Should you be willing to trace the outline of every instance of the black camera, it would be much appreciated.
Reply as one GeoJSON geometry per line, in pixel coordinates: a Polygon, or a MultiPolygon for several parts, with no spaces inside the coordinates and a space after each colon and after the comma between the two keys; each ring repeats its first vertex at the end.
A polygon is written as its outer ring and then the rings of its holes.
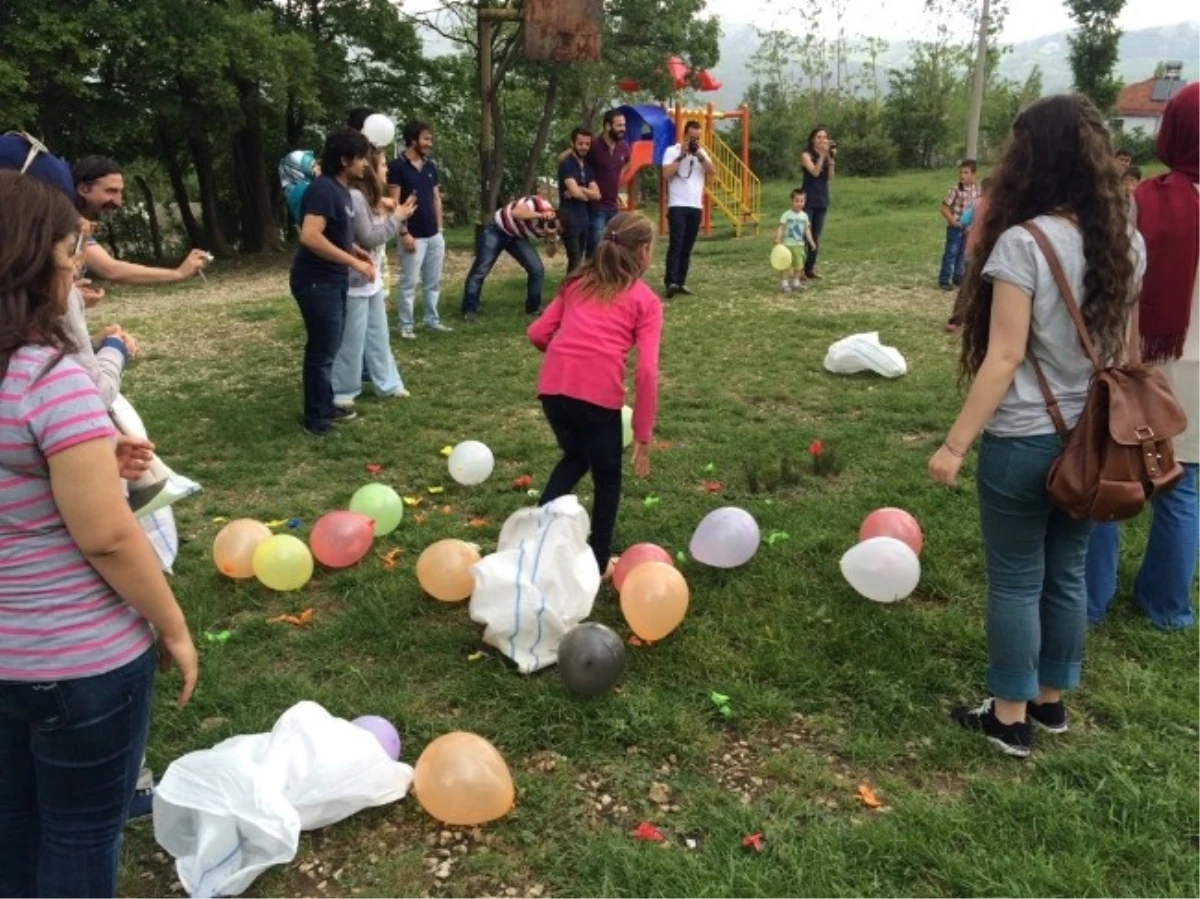
{"type": "Polygon", "coordinates": [[[837,142],[835,141],[830,141],[829,145],[829,149],[832,150],[837,150],[838,146],[837,142]]]}

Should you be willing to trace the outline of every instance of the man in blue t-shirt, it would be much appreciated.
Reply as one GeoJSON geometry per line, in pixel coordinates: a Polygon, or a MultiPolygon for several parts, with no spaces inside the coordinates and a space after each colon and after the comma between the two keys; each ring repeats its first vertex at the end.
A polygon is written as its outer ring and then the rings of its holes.
{"type": "Polygon", "coordinates": [[[445,253],[443,230],[443,209],[436,165],[429,158],[433,144],[432,130],[425,122],[413,121],[405,125],[402,133],[405,145],[405,151],[389,164],[387,171],[389,194],[399,205],[415,194],[417,203],[416,210],[408,220],[408,233],[401,238],[399,258],[402,277],[396,291],[400,336],[405,339],[414,339],[414,303],[418,278],[422,284],[424,296],[424,324],[428,331],[447,332],[453,329],[441,323],[438,313],[440,282],[445,253]]]}
{"type": "Polygon", "coordinates": [[[590,257],[595,249],[590,221],[589,203],[600,201],[600,191],[595,179],[595,174],[588,160],[593,138],[592,132],[583,128],[575,128],[571,135],[572,148],[570,154],[561,160],[558,170],[559,215],[568,262],[568,272],[575,271],[585,256],[590,257]]]}
{"type": "Polygon", "coordinates": [[[303,365],[304,429],[314,437],[328,434],[334,421],[354,419],[354,411],[335,408],[332,381],[333,363],[341,343],[344,328],[349,269],[353,269],[371,283],[376,275],[370,255],[354,245],[354,213],[348,183],[362,177],[367,167],[371,146],[365,135],[345,127],[328,136],[320,157],[321,175],[314,179],[302,199],[299,247],[292,263],[290,289],[300,308],[307,334],[303,365]]]}

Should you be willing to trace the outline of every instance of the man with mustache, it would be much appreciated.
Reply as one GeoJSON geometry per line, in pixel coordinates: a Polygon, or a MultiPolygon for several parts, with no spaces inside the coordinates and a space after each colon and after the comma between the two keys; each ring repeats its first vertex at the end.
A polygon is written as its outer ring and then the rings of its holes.
{"type": "MultiPolygon", "coordinates": [[[[624,139],[626,131],[625,115],[617,109],[609,109],[603,115],[603,130],[599,138],[593,141],[586,157],[599,191],[599,199],[589,202],[590,224],[590,245],[593,249],[598,245],[609,222],[620,212],[619,193],[621,173],[630,161],[631,151],[629,145],[624,139]]],[[[558,156],[560,163],[570,158],[575,150],[569,149],[558,156]]]]}
{"type": "Polygon", "coordinates": [[[593,142],[592,133],[585,128],[575,128],[572,133],[572,152],[561,161],[558,169],[559,213],[563,230],[563,239],[567,253],[567,272],[575,271],[586,256],[590,257],[595,250],[590,221],[590,204],[599,201],[601,196],[591,166],[587,161],[593,142]]]}

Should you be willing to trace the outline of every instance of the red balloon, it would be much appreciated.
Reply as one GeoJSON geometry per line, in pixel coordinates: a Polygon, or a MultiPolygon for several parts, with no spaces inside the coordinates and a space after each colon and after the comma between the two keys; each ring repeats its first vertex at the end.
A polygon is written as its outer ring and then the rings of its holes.
{"type": "Polygon", "coordinates": [[[641,543],[630,547],[621,554],[613,572],[612,581],[614,587],[619,593],[626,577],[637,566],[646,562],[663,562],[674,567],[674,560],[668,552],[655,544],[647,543],[641,543]]]}
{"type": "Polygon", "coordinates": [[[353,512],[341,510],[327,513],[318,520],[311,531],[309,542],[314,557],[325,566],[332,568],[344,568],[359,562],[370,549],[374,536],[374,523],[369,517],[353,512]]]}
{"type": "Polygon", "coordinates": [[[923,546],[923,532],[917,520],[908,512],[898,508],[886,507],[875,510],[864,519],[859,532],[859,542],[876,537],[892,537],[900,540],[909,546],[919,556],[923,546]]]}

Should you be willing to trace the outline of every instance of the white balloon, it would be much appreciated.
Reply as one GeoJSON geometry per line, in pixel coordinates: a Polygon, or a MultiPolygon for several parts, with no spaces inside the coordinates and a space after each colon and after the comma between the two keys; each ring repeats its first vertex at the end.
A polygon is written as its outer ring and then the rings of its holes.
{"type": "Polygon", "coordinates": [[[906,543],[893,537],[875,537],[855,545],[844,554],[839,564],[843,575],[852,588],[865,598],[879,603],[890,603],[907,598],[916,587],[920,579],[920,563],[918,557],[906,543]]]}
{"type": "Polygon", "coordinates": [[[362,132],[373,145],[378,148],[383,148],[392,144],[395,140],[396,128],[392,120],[387,116],[380,113],[376,113],[369,116],[364,122],[362,132]]]}
{"type": "Polygon", "coordinates": [[[709,513],[699,524],[690,541],[689,552],[697,561],[713,567],[726,569],[739,567],[749,561],[757,551],[760,541],[759,527],[751,514],[737,507],[724,507],[709,513]]]}
{"type": "Polygon", "coordinates": [[[474,486],[486,481],[494,469],[494,457],[490,449],[480,441],[469,440],[460,443],[452,450],[448,462],[449,473],[457,483],[467,486],[474,486]]]}
{"type": "Polygon", "coordinates": [[[632,445],[633,439],[632,423],[633,411],[631,407],[624,405],[621,410],[623,439],[623,447],[627,448],[632,445]]]}

